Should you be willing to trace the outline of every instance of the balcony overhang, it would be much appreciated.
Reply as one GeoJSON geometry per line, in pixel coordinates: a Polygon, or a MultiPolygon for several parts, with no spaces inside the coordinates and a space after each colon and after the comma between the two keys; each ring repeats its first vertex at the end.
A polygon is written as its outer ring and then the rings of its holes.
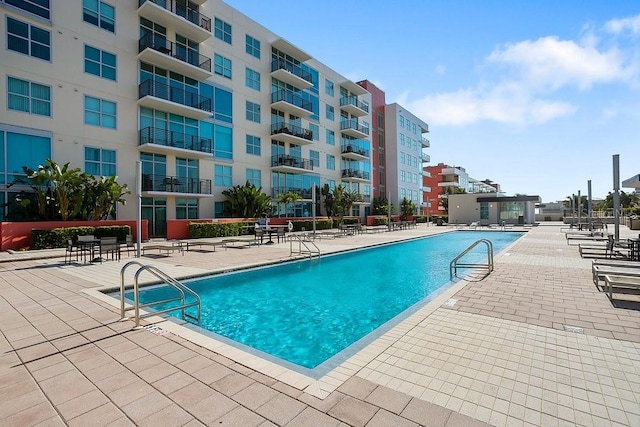
{"type": "Polygon", "coordinates": [[[271,167],[271,171],[277,172],[288,173],[300,174],[311,175],[319,175],[319,173],[313,170],[286,165],[282,164],[283,165],[276,165],[271,167]]]}
{"type": "Polygon", "coordinates": [[[297,145],[301,146],[310,145],[315,141],[304,138],[293,135],[286,133],[282,132],[280,133],[276,133],[271,135],[271,139],[283,142],[297,145]]]}
{"type": "Polygon", "coordinates": [[[340,109],[347,112],[353,116],[360,117],[368,115],[368,112],[357,106],[349,103],[340,106],[340,109]]]}
{"type": "Polygon", "coordinates": [[[353,137],[359,139],[366,139],[368,136],[368,134],[361,131],[357,129],[349,127],[349,128],[342,129],[341,132],[345,134],[353,137]]]}
{"type": "Polygon", "coordinates": [[[148,95],[141,98],[137,101],[137,105],[185,116],[200,120],[210,117],[213,113],[202,110],[153,96],[148,95]]]}
{"type": "Polygon", "coordinates": [[[348,152],[350,151],[346,151],[341,153],[342,158],[357,160],[362,161],[368,161],[369,157],[366,156],[358,153],[354,151],[348,152]]]}
{"type": "Polygon", "coordinates": [[[632,188],[636,189],[640,188],[640,174],[639,174],[630,178],[623,180],[621,185],[625,188],[632,188]]]}
{"type": "Polygon", "coordinates": [[[368,179],[358,177],[354,176],[347,176],[341,178],[341,181],[348,182],[368,183],[371,181],[368,179]]]}
{"type": "Polygon", "coordinates": [[[211,37],[211,31],[201,27],[174,13],[158,5],[151,1],[145,1],[138,9],[138,15],[168,28],[172,28],[178,33],[196,42],[200,43],[211,37]]]}
{"type": "Polygon", "coordinates": [[[304,62],[312,58],[310,55],[300,49],[282,37],[272,42],[272,47],[274,47],[278,50],[287,54],[288,54],[300,62],[304,62]]]}
{"type": "Polygon", "coordinates": [[[284,112],[300,117],[308,117],[312,115],[312,111],[306,109],[295,105],[290,103],[283,100],[281,100],[271,104],[271,107],[284,112]]]}
{"type": "Polygon", "coordinates": [[[166,145],[150,143],[146,143],[137,146],[139,151],[156,153],[161,154],[169,155],[173,155],[181,157],[196,158],[200,158],[204,159],[213,157],[211,153],[194,150],[185,149],[166,145]]]}
{"type": "Polygon", "coordinates": [[[193,65],[151,48],[147,47],[137,56],[139,60],[168,70],[176,72],[196,80],[201,81],[211,77],[214,73],[193,65]]]}
{"type": "Polygon", "coordinates": [[[306,89],[312,87],[313,85],[312,83],[282,68],[279,68],[274,71],[271,74],[272,77],[278,80],[289,84],[297,88],[302,89],[306,89]]]}
{"type": "Polygon", "coordinates": [[[199,6],[201,6],[208,0],[190,0],[190,2],[195,4],[199,6]]]}
{"type": "Polygon", "coordinates": [[[349,80],[347,80],[342,82],[341,81],[340,86],[341,86],[348,90],[351,94],[359,96],[364,95],[370,93],[365,89],[354,82],[349,80]]]}
{"type": "Polygon", "coordinates": [[[196,193],[169,192],[167,191],[142,191],[141,195],[144,197],[160,197],[191,198],[214,198],[214,194],[196,193]]]}

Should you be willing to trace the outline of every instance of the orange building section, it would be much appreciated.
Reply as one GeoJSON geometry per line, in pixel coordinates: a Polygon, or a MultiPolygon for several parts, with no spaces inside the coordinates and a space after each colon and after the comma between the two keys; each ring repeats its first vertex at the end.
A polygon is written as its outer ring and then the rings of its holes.
{"type": "Polygon", "coordinates": [[[424,205],[423,210],[423,215],[437,215],[445,212],[439,210],[439,197],[443,191],[443,187],[439,187],[438,185],[442,180],[442,176],[440,175],[443,169],[452,167],[441,163],[433,166],[427,166],[422,169],[430,173],[431,177],[423,176],[423,187],[430,187],[430,192],[423,192],[423,201],[424,205]],[[429,203],[431,207],[427,207],[429,203]]]}
{"type": "Polygon", "coordinates": [[[371,108],[372,118],[371,131],[372,181],[372,196],[375,198],[386,198],[387,189],[386,188],[386,175],[384,163],[385,137],[384,125],[385,121],[384,106],[385,108],[385,92],[380,89],[368,80],[364,80],[356,83],[371,93],[371,108]]]}

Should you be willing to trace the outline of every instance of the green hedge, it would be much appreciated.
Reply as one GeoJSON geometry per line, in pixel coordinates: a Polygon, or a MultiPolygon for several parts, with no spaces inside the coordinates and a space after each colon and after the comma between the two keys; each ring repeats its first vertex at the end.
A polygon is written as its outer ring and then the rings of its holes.
{"type": "Polygon", "coordinates": [[[388,218],[386,217],[379,217],[377,216],[373,218],[373,226],[384,225],[388,225],[388,218]]]}
{"type": "MultiPolygon", "coordinates": [[[[291,220],[294,227],[292,231],[300,231],[304,228],[305,231],[313,231],[313,220],[291,220]]],[[[327,230],[333,228],[333,220],[329,219],[316,219],[316,230],[327,230]]]]}
{"type": "Polygon", "coordinates": [[[131,234],[131,229],[129,225],[119,226],[83,226],[56,228],[49,230],[32,229],[30,240],[30,249],[44,249],[66,247],[69,238],[75,243],[79,235],[93,235],[97,238],[106,237],[117,237],[118,241],[124,242],[127,234],[131,234]]]}
{"type": "Polygon", "coordinates": [[[193,222],[189,224],[189,238],[196,238],[221,237],[236,236],[243,234],[252,234],[253,230],[251,228],[254,224],[254,222],[239,222],[217,223],[199,223],[193,222]]]}

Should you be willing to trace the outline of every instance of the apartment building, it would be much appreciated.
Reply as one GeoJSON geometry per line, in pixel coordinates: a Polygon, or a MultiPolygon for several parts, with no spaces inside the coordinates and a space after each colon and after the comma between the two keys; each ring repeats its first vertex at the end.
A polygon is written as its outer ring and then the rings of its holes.
{"type": "MultiPolygon", "coordinates": [[[[219,0],[60,1],[42,0],[0,0],[0,36],[2,43],[0,66],[0,154],[0,203],[12,202],[20,186],[8,187],[24,166],[35,168],[49,157],[60,164],[68,163],[94,175],[118,175],[118,181],[136,189],[138,161],[141,165],[142,217],[150,221],[150,236],[163,236],[167,219],[219,218],[225,216],[222,191],[249,181],[276,200],[283,193],[295,191],[303,200],[273,213],[279,215],[310,216],[313,187],[344,185],[362,195],[363,202],[354,207],[353,214],[363,216],[369,209],[371,190],[370,94],[367,90],[314,59],[309,54],[219,0]]],[[[118,219],[136,218],[138,196],[131,194],[117,212],[118,219]]],[[[12,219],[10,206],[0,213],[1,219],[12,219]]],[[[317,197],[317,213],[323,212],[323,206],[317,197]]]]}

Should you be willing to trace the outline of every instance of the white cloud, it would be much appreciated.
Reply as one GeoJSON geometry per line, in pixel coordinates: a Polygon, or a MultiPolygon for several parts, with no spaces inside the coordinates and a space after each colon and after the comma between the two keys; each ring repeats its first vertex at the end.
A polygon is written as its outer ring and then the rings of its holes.
{"type": "Polygon", "coordinates": [[[562,41],[555,37],[545,37],[534,41],[524,41],[506,46],[492,52],[488,58],[488,62],[513,66],[520,71],[523,80],[528,84],[540,89],[556,89],[568,85],[574,85],[583,90],[589,89],[595,83],[609,82],[629,79],[633,73],[631,69],[625,68],[620,54],[615,48],[602,53],[590,43],[582,46],[571,40],[562,41]]]}
{"type": "Polygon", "coordinates": [[[635,35],[640,35],[640,14],[635,16],[626,18],[610,20],[605,25],[605,30],[611,33],[615,34],[619,34],[625,31],[629,31],[635,35]]]}

